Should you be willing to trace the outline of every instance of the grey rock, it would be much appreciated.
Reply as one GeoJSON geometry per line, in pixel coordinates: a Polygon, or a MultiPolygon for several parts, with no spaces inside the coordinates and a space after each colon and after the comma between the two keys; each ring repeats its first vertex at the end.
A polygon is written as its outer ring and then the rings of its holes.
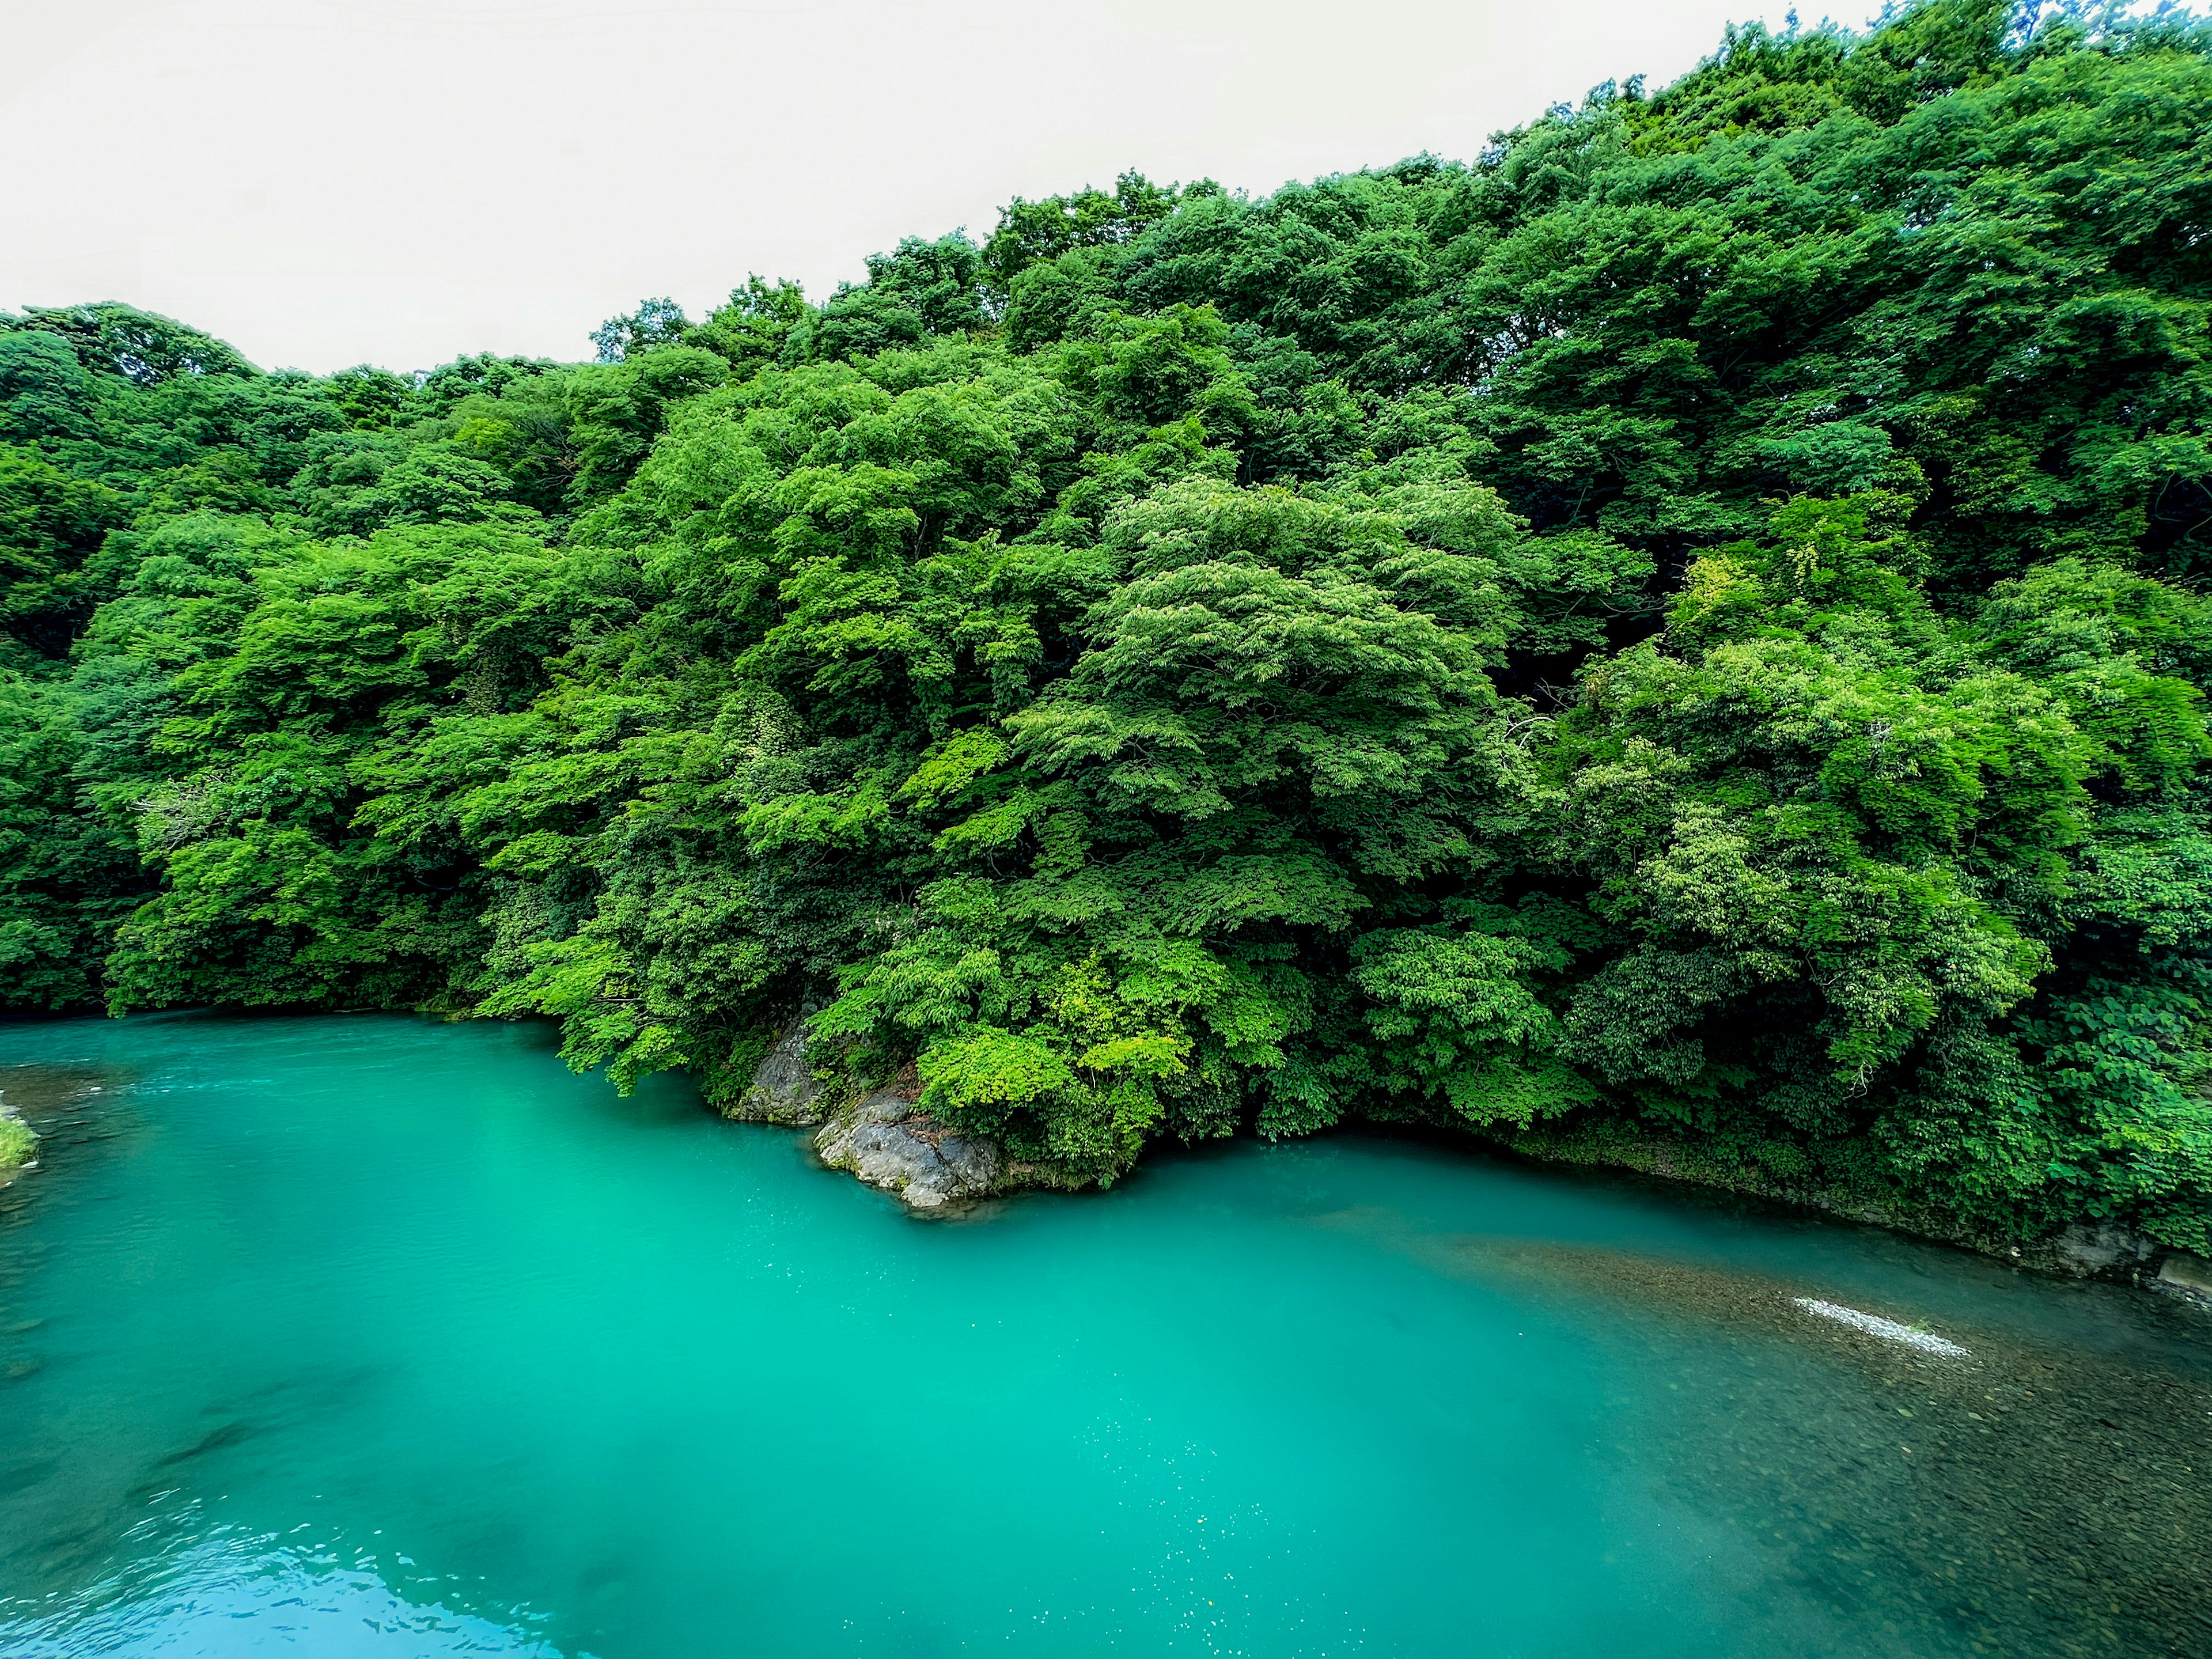
{"type": "Polygon", "coordinates": [[[2054,1243],[2057,1266],[2086,1277],[2144,1265],[2157,1254],[2158,1247],[2149,1239],[2126,1228],[2107,1225],[2092,1229],[2078,1224],[2067,1228],[2054,1243]]]}
{"type": "Polygon", "coordinates": [[[2189,1296],[2212,1301],[2212,1262],[2184,1252],[2176,1252],[2168,1255],[2162,1264],[2155,1282],[2160,1289],[2180,1291],[2189,1296]]]}
{"type": "Polygon", "coordinates": [[[824,1118],[820,1085],[813,1074],[808,1051],[811,1020],[803,1018],[794,1022],[761,1062],[750,1084],[726,1115],[738,1120],[799,1127],[819,1124],[824,1118]]]}
{"type": "Polygon", "coordinates": [[[866,1183],[898,1194],[911,1208],[930,1211],[954,1202],[986,1197],[1001,1190],[1009,1173],[1008,1162],[995,1141],[958,1133],[917,1109],[914,1103],[891,1089],[872,1092],[829,1123],[816,1138],[817,1152],[827,1165],[848,1170],[866,1183]]]}

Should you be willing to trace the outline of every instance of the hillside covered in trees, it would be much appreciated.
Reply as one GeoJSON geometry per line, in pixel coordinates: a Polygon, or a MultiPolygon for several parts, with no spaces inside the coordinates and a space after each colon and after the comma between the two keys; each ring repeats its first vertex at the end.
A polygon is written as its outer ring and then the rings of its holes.
{"type": "Polygon", "coordinates": [[[604,328],[595,364],[466,357],[426,374],[264,373],[192,329],[114,303],[0,315],[0,999],[15,1013],[180,1006],[401,1007],[558,1018],[576,1065],[690,1071],[723,1103],[802,1006],[855,1082],[915,1070],[933,1111],[1079,1177],[1111,1180],[1158,1138],[1303,1134],[1352,1117],[1464,1126],[1537,1152],[1676,1167],[1941,1214],[1986,1237],[2109,1218],[2202,1252],[2212,1210],[2212,860],[2204,696],[2212,670],[2212,40],[2198,24],[1935,0],[1865,33],[1741,31],[1679,83],[1606,87],[1452,163],[1427,157],[1248,198],[1143,179],[1006,208],[994,234],[907,240],[823,303],[756,277],[701,322],[658,301],[604,328]]]}

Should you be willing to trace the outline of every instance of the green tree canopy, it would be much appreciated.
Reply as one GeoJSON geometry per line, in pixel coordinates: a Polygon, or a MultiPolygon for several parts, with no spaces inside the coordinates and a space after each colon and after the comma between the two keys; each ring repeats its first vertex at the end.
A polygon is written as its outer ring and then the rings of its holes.
{"type": "Polygon", "coordinates": [[[0,990],[10,1008],[391,1006],[558,1019],[576,1065],[690,1070],[723,1103],[803,1009],[840,1087],[906,1079],[929,1110],[1076,1178],[1112,1181],[1160,1137],[1305,1133],[1350,1118],[1451,1126],[1547,1155],[1654,1161],[1999,1239],[2107,1219],[2212,1249],[2207,690],[2212,688],[2212,36],[2183,16],[1923,0],[1868,30],[1742,27],[1673,86],[1613,83],[1452,161],[1429,155],[1249,197],[1143,179],[1007,206],[990,236],[908,237],[822,302],[756,275],[696,325],[665,298],[602,325],[591,364],[470,356],[426,373],[264,374],[218,341],[119,304],[0,317],[0,990]]]}

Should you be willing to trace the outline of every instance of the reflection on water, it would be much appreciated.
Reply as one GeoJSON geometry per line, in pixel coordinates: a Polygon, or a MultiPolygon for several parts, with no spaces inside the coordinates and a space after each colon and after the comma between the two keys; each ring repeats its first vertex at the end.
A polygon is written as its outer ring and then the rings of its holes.
{"type": "Polygon", "coordinates": [[[131,1529],[122,1569],[77,1589],[16,1606],[5,1628],[12,1659],[49,1659],[161,1648],[167,1651],[213,1656],[289,1646],[334,1659],[404,1652],[428,1656],[489,1652],[553,1659],[559,1650],[534,1633],[526,1614],[503,1622],[448,1606],[464,1589],[412,1571],[407,1559],[337,1538],[314,1540],[253,1533],[215,1522],[198,1502],[160,1507],[131,1529]]]}
{"type": "Polygon", "coordinates": [[[1886,1234],[1705,1204],[1376,1138],[1216,1148],[1160,1161],[1104,1195],[1012,1200],[954,1227],[910,1223],[890,1201],[811,1165],[799,1136],[725,1125],[665,1079],[629,1099],[564,1072],[541,1030],[374,1018],[103,1022],[0,1030],[0,1085],[47,1136],[42,1168],[0,1194],[0,1650],[9,1655],[556,1653],[575,1656],[1175,1653],[1660,1659],[2212,1654],[2212,1317],[2155,1297],[2050,1282],[1886,1234]]]}

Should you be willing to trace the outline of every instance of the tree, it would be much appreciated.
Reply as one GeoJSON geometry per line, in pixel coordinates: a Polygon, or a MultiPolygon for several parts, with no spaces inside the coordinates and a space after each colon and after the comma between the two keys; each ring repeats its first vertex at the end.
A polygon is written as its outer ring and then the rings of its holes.
{"type": "Polygon", "coordinates": [[[1534,1152],[1617,1159],[1876,1210],[1984,1242],[2105,1220],[2212,1249],[2208,619],[2212,37],[2188,18],[1926,0],[1866,31],[1745,27],[1673,86],[1607,86],[1455,163],[1428,155],[1249,197],[1142,179],[1006,206],[990,239],[908,237],[822,304],[756,276],[696,326],[665,298],[604,325],[590,365],[475,356],[423,374],[268,374],[185,326],[113,304],[0,318],[0,992],[11,1007],[398,1005],[560,1020],[569,1059],[616,1079],[684,1066],[720,1103],[802,1007],[843,1088],[911,1078],[928,1109],[1077,1179],[1114,1180],[1158,1137],[1304,1133],[1352,1116],[1459,1127],[1534,1152]]]}
{"type": "Polygon", "coordinates": [[[590,336],[597,349],[597,361],[603,364],[617,364],[658,347],[680,342],[690,326],[681,307],[672,299],[663,297],[642,301],[635,311],[609,319],[590,336]]]}

